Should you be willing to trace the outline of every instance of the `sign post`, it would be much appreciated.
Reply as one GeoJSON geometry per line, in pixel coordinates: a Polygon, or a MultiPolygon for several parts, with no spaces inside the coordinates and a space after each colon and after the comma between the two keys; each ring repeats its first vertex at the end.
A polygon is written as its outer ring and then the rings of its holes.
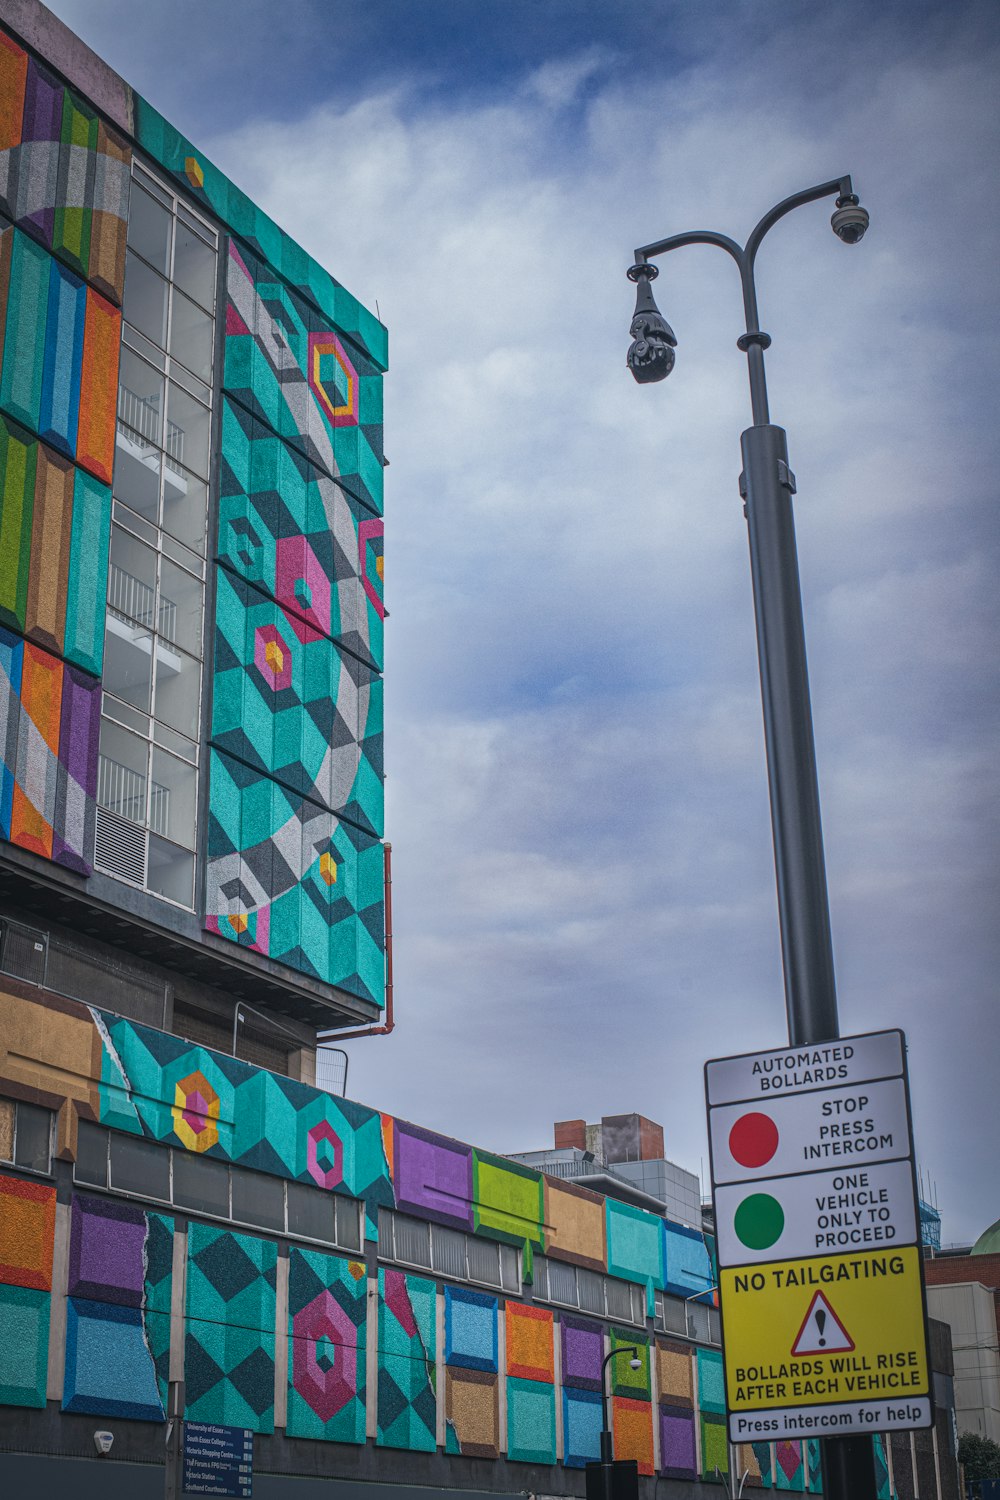
{"type": "Polygon", "coordinates": [[[932,1425],[933,1416],[916,1190],[903,1033],[886,1032],[708,1062],[705,1069],[730,1441],[863,1435],[932,1425]]]}

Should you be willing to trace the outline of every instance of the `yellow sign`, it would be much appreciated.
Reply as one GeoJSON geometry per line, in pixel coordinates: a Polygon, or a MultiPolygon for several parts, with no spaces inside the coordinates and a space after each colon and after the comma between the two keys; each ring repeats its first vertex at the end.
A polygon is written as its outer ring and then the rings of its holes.
{"type": "Polygon", "coordinates": [[[720,1272],[728,1410],[732,1413],[787,1407],[893,1400],[928,1395],[929,1388],[918,1246],[891,1251],[839,1255],[724,1269],[720,1272]]]}

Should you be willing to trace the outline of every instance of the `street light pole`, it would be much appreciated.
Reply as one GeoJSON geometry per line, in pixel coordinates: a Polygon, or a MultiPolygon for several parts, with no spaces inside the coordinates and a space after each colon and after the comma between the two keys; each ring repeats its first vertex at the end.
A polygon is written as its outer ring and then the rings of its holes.
{"type": "MultiPolygon", "coordinates": [[[[827,887],[792,502],[796,487],[789,463],[785,431],[770,422],[763,356],[772,339],[760,329],[754,273],[756,254],[766,233],[792,209],[837,194],[831,226],[843,243],[856,244],[868,228],[868,214],[860,205],[848,175],[793,194],[765,214],[742,247],[728,236],[705,230],[679,234],[638,249],[628,275],[638,288],[627,363],[639,384],[662,380],[673,368],[677,340],[654,302],[650,284],[659,273],[651,259],[691,244],[711,244],[725,250],[735,260],[741,276],[746,327],[736,344],[747,356],[753,425],[741,434],[743,469],[739,482],[747,520],[759,663],[789,1044],[795,1046],[836,1039],[839,1029],[827,887]]],[[[824,1490],[828,1500],[877,1500],[873,1445],[865,1436],[823,1440],[824,1490]]]]}
{"type": "Polygon", "coordinates": [[[600,1461],[603,1467],[602,1475],[605,1500],[611,1500],[611,1466],[613,1462],[613,1437],[609,1426],[606,1381],[607,1367],[614,1358],[627,1354],[631,1356],[630,1364],[633,1369],[640,1368],[641,1363],[637,1346],[622,1346],[613,1349],[604,1357],[601,1368],[602,1430],[600,1436],[600,1461]]]}

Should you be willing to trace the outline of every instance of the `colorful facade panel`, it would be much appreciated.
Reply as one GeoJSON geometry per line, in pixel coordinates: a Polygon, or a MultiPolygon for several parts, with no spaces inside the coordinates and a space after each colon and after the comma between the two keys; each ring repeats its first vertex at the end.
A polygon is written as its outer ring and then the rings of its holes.
{"type": "Polygon", "coordinates": [[[361,1444],[365,1442],[366,1301],[367,1282],[363,1263],[292,1246],[289,1253],[288,1305],[288,1387],[286,1431],[287,1435],[361,1444]]]}
{"type": "Polygon", "coordinates": [[[436,1450],[436,1295],[433,1281],[380,1266],[379,1273],[379,1351],[377,1407],[378,1415],[377,1440],[379,1445],[428,1452],[436,1450]]]}
{"type": "Polygon", "coordinates": [[[546,1177],[544,1181],[544,1212],[546,1255],[601,1273],[606,1267],[604,1205],[599,1196],[573,1184],[546,1177]]]}
{"type": "Polygon", "coordinates": [[[280,783],[287,790],[315,802],[378,836],[383,830],[382,749],[382,681],[371,669],[335,646],[329,638],[221,567],[217,574],[215,668],[213,699],[212,740],[216,748],[280,783]]]}
{"type": "Polygon", "coordinates": [[[664,1262],[663,1221],[654,1215],[609,1197],[605,1199],[607,1268],[609,1272],[646,1285],[649,1316],[653,1313],[653,1289],[664,1286],[664,1262]]]}
{"type": "Polygon", "coordinates": [[[694,1402],[694,1358],[690,1344],[657,1339],[655,1344],[656,1380],[659,1408],[661,1472],[668,1477],[693,1480],[697,1473],[697,1457],[694,1402]]]}
{"type": "Polygon", "coordinates": [[[109,486],[112,479],[121,318],[120,309],[55,259],[45,248],[18,229],[8,228],[0,232],[0,408],[18,423],[109,486]]]}
{"type": "Polygon", "coordinates": [[[95,679],[0,627],[0,835],[13,843],[86,876],[91,872],[95,825],[100,704],[100,685],[95,679]]]}
{"type": "Polygon", "coordinates": [[[804,1444],[798,1440],[783,1440],[774,1443],[775,1466],[775,1488],[779,1490],[803,1492],[806,1487],[804,1444]]]}
{"type": "Polygon", "coordinates": [[[169,1372],[170,1322],[172,1284],[173,1220],[124,1201],[77,1195],[73,1197],[69,1253],[66,1352],[62,1408],[67,1411],[158,1421],[164,1420],[169,1372]]]}
{"type": "Polygon", "coordinates": [[[384,996],[384,854],[379,840],[229,756],[214,750],[211,755],[205,925],[220,936],[255,950],[361,998],[381,1004],[384,996]]]}
{"type": "Polygon", "coordinates": [[[496,1458],[500,1453],[498,1300],[495,1296],[464,1287],[446,1287],[444,1293],[446,1450],[471,1457],[496,1458]]]}
{"type": "Polygon", "coordinates": [[[104,620],[111,514],[111,489],[0,415],[0,623],[94,675],[100,676],[103,659],[104,620]]]}
{"type": "Polygon", "coordinates": [[[188,1230],[187,1300],[185,1364],[186,1417],[190,1420],[247,1428],[259,1433],[274,1431],[274,1389],[276,1245],[272,1242],[193,1221],[188,1230]]]}
{"type": "Polygon", "coordinates": [[[393,1176],[397,1206],[419,1217],[469,1231],[473,1229],[473,1181],[472,1148],[454,1140],[422,1129],[400,1120],[392,1120],[389,1127],[392,1140],[393,1176]]]}
{"type": "Polygon", "coordinates": [[[498,1369],[498,1300],[496,1296],[469,1288],[448,1286],[444,1293],[445,1327],[445,1361],[447,1366],[474,1370],[495,1375],[498,1369]]]}
{"type": "Polygon", "coordinates": [[[45,1408],[55,1213],[55,1187],[0,1174],[0,1404],[45,1408]]]}
{"type": "Polygon", "coordinates": [[[601,1371],[604,1354],[604,1330],[600,1324],[563,1314],[560,1320],[561,1356],[563,1385],[574,1389],[595,1392],[600,1396],[601,1388],[601,1371]]]}
{"type": "Polygon", "coordinates": [[[554,1325],[553,1313],[545,1308],[508,1301],[505,1310],[507,1440],[507,1457],[515,1461],[551,1464],[556,1461],[556,1407],[554,1325]]]}
{"type": "Polygon", "coordinates": [[[551,1310],[538,1306],[518,1303],[507,1300],[505,1312],[506,1372],[509,1377],[552,1384],[555,1379],[554,1346],[554,1319],[551,1310]]]}
{"type": "MultiPolygon", "coordinates": [[[[700,1291],[711,1292],[718,1279],[713,1275],[712,1260],[703,1235],[698,1231],[684,1226],[663,1221],[664,1245],[664,1285],[666,1290],[675,1296],[686,1298],[700,1291]]],[[[707,1306],[713,1299],[706,1295],[704,1301],[707,1306]]]]}
{"type": "Polygon", "coordinates": [[[124,280],[125,242],[130,180],[130,147],[94,110],[6,35],[0,37],[0,91],[3,101],[0,129],[0,210],[114,302],[120,304],[124,280]]]}
{"type": "Polygon", "coordinates": [[[564,1466],[571,1468],[582,1468],[600,1458],[600,1433],[602,1429],[602,1406],[600,1392],[564,1386],[562,1391],[563,1411],[563,1428],[564,1466]]]}

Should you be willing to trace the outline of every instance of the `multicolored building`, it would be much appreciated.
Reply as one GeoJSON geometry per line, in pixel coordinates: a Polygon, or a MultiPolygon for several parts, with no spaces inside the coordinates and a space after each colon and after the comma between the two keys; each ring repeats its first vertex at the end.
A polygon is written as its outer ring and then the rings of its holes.
{"type": "MultiPolygon", "coordinates": [[[[644,1497],[691,1497],[732,1470],[755,1488],[816,1493],[820,1481],[815,1443],[727,1445],[711,1239],[695,1226],[423,1129],[317,1086],[317,1040],[380,1023],[387,991],[382,761],[382,377],[388,363],[384,326],[36,0],[0,0],[0,1493],[14,1497],[182,1495],[192,1434],[244,1457],[232,1490],[271,1500],[584,1493],[584,1465],[598,1454],[604,1359],[618,1347],[637,1355],[612,1361],[607,1408],[618,1456],[636,1460],[644,1497]]],[[[884,1452],[880,1496],[893,1493],[884,1452]]]]}

